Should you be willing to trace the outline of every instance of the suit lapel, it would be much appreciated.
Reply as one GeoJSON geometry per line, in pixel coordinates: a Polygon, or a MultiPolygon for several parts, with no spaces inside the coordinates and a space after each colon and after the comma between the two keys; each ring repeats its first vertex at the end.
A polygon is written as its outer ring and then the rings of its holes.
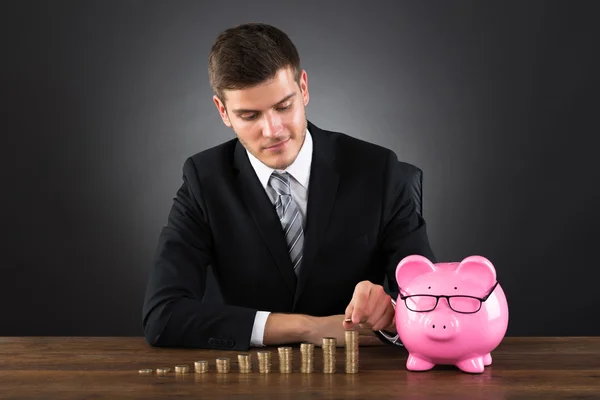
{"type": "Polygon", "coordinates": [[[257,228],[270,251],[278,266],[279,270],[292,294],[296,292],[296,276],[287,249],[287,245],[281,228],[281,224],[274,208],[249,161],[245,148],[237,141],[234,157],[234,165],[240,172],[236,179],[236,187],[247,208],[255,223],[257,228]]]}
{"type": "Polygon", "coordinates": [[[308,128],[313,139],[313,152],[308,195],[307,214],[302,264],[295,295],[294,308],[299,300],[307,281],[313,273],[319,273],[315,269],[315,261],[323,235],[327,228],[334,203],[339,180],[339,174],[335,168],[333,147],[331,141],[319,128],[308,122],[308,128]]]}

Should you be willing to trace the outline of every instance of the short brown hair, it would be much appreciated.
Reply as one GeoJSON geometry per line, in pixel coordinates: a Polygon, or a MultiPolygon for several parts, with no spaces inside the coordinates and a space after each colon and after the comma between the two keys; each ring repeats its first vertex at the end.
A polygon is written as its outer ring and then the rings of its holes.
{"type": "Polygon", "coordinates": [[[264,23],[247,23],[230,28],[222,32],[215,41],[210,51],[208,68],[210,84],[215,95],[224,102],[224,89],[237,90],[254,86],[274,77],[278,70],[289,67],[293,69],[295,79],[299,84],[300,74],[300,59],[297,49],[286,33],[275,27],[264,23]]]}

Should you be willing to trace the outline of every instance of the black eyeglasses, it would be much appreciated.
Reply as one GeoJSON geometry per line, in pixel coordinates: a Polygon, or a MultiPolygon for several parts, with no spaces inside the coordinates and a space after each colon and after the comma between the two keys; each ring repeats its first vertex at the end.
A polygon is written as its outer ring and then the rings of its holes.
{"type": "Polygon", "coordinates": [[[490,296],[498,284],[498,280],[485,296],[482,298],[464,295],[439,295],[419,294],[404,296],[400,294],[400,299],[404,301],[407,308],[412,311],[417,312],[428,312],[434,310],[437,306],[438,302],[440,298],[446,298],[451,309],[457,313],[466,314],[472,314],[478,312],[483,304],[490,296]]]}

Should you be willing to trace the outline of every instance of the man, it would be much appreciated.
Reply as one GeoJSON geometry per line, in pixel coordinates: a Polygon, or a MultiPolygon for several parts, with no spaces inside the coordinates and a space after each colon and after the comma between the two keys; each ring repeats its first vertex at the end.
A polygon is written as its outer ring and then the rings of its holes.
{"type": "Polygon", "coordinates": [[[306,119],[305,108],[309,101],[307,73],[301,69],[297,50],[286,34],[274,27],[263,24],[247,24],[226,30],[216,40],[209,56],[209,75],[214,94],[213,100],[225,125],[234,131],[237,138],[187,158],[183,168],[183,180],[159,240],[155,263],[150,275],[143,310],[143,323],[146,339],[150,345],[243,350],[256,346],[304,342],[319,344],[324,336],[337,337],[339,346],[344,344],[344,330],[355,327],[363,332],[395,331],[393,304],[381,285],[387,272],[393,290],[397,290],[394,274],[398,261],[411,254],[420,254],[434,260],[427,237],[425,222],[417,213],[400,170],[400,164],[392,151],[339,133],[322,130],[306,119]],[[213,269],[225,304],[214,305],[203,302],[208,267],[213,269]]]}

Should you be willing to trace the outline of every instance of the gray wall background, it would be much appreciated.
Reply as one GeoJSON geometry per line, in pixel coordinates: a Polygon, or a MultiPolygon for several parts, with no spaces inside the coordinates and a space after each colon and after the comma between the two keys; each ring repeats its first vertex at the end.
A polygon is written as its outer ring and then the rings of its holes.
{"type": "Polygon", "coordinates": [[[277,25],[289,34],[300,51],[311,94],[307,117],[322,128],[336,130],[392,148],[401,159],[418,165],[424,172],[425,213],[432,245],[440,260],[457,261],[471,254],[482,254],[494,262],[512,310],[508,335],[600,335],[594,316],[599,308],[598,271],[600,176],[597,152],[600,31],[593,1],[443,1],[347,2],[57,1],[7,1],[0,4],[2,39],[2,104],[0,277],[1,335],[141,335],[141,303],[157,239],[181,180],[181,168],[186,157],[231,138],[234,133],[223,125],[212,102],[206,69],[209,47],[219,31],[241,22],[261,21],[277,25]]]}

